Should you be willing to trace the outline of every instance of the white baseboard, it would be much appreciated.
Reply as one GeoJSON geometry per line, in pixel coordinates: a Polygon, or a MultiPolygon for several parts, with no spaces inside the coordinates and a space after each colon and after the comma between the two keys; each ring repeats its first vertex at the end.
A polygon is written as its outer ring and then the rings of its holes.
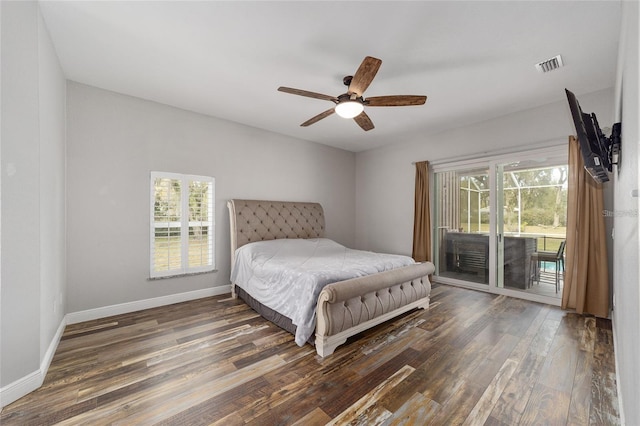
{"type": "Polygon", "coordinates": [[[62,320],[45,354],[40,366],[40,371],[42,374],[42,378],[44,381],[44,378],[52,361],[65,329],[67,322],[66,315],[62,320]]]}
{"type": "Polygon", "coordinates": [[[40,387],[44,380],[44,376],[40,370],[37,370],[11,383],[0,389],[0,399],[3,407],[10,404],[15,401],[40,387]]]}
{"type": "Polygon", "coordinates": [[[91,309],[72,313],[66,314],[67,323],[72,324],[133,312],[141,310],[163,306],[201,298],[230,293],[231,289],[231,285],[225,285],[199,290],[154,298],[91,309]]]}
{"type": "Polygon", "coordinates": [[[71,313],[65,315],[58,328],[41,362],[39,370],[33,372],[5,386],[0,389],[0,409],[39,388],[42,384],[66,326],[67,325],[136,311],[168,305],[201,298],[230,293],[231,289],[230,285],[216,287],[137,301],[71,313]]]}
{"type": "Polygon", "coordinates": [[[9,384],[4,387],[0,388],[0,407],[3,407],[11,403],[33,391],[39,388],[43,382],[63,333],[66,326],[66,317],[64,317],[61,322],[54,336],[51,341],[40,365],[39,370],[33,372],[24,377],[17,380],[9,384]]]}
{"type": "Polygon", "coordinates": [[[617,331],[616,333],[617,328],[615,322],[615,315],[609,314],[612,322],[612,329],[614,352],[614,356],[615,370],[617,390],[617,396],[619,412],[620,422],[621,426],[626,424],[622,393],[621,392],[621,383],[619,369],[620,361],[619,363],[618,354],[619,352],[614,349],[619,348],[618,344],[617,331]]]}

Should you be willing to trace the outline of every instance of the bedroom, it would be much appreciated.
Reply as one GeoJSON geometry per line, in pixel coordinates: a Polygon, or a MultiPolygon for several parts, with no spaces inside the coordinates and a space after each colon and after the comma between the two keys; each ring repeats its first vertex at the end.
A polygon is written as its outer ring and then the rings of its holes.
{"type": "MultiPolygon", "coordinates": [[[[157,303],[177,301],[180,295],[207,295],[228,285],[229,241],[224,200],[236,197],[319,201],[327,213],[327,232],[338,242],[361,248],[405,253],[410,250],[412,205],[413,161],[446,159],[554,141],[573,133],[560,92],[554,101],[520,107],[505,101],[501,115],[458,123],[452,118],[432,145],[405,135],[393,124],[406,116],[404,111],[375,111],[376,129],[365,134],[352,123],[330,120],[304,130],[298,124],[322,110],[322,103],[275,92],[279,84],[319,91],[340,90],[342,74],[352,72],[364,55],[378,54],[385,62],[375,83],[383,83],[386,68],[398,74],[424,73],[423,86],[406,86],[408,76],[391,77],[382,93],[421,93],[430,96],[423,110],[405,112],[410,123],[418,113],[441,114],[429,70],[449,65],[439,56],[426,58],[426,64],[412,64],[419,69],[394,70],[394,53],[371,52],[365,39],[354,38],[354,48],[340,48],[340,42],[311,37],[305,41],[315,49],[316,54],[290,55],[282,47],[268,54],[292,68],[291,74],[276,73],[258,90],[274,93],[268,102],[251,92],[243,92],[263,122],[249,126],[192,112],[198,105],[167,106],[144,94],[142,87],[131,83],[126,96],[108,90],[110,80],[125,81],[120,66],[162,68],[172,60],[157,57],[153,47],[143,43],[145,55],[140,62],[86,49],[66,54],[47,36],[48,23],[57,8],[43,4],[43,19],[38,18],[38,7],[28,3],[22,7],[2,4],[3,82],[3,109],[2,172],[2,365],[0,385],[4,391],[33,389],[46,371],[48,352],[65,315],[81,319],[114,313],[114,307],[147,307],[157,303]],[[148,172],[152,170],[211,175],[216,178],[216,274],[154,281],[148,281],[148,172]],[[94,76],[107,74],[107,83],[88,81],[64,70],[58,61],[64,58],[94,76]],[[308,141],[307,130],[320,139],[330,133],[352,145],[346,150],[308,141]],[[279,110],[278,122],[296,132],[296,137],[262,130],[279,110]],[[382,131],[398,144],[367,148],[369,143],[380,143],[367,134],[382,131]],[[314,87],[314,72],[325,84],[314,87]],[[473,150],[461,142],[474,138],[473,150]],[[5,69],[11,62],[20,68],[5,69]],[[56,212],[44,216],[39,210],[56,212]]],[[[637,318],[638,306],[637,263],[638,237],[613,241],[616,308],[612,314],[618,338],[616,354],[623,400],[631,399],[640,385],[634,363],[638,353],[637,318]]],[[[622,114],[637,114],[636,79],[628,77],[622,92],[615,76],[637,75],[637,67],[617,59],[617,52],[610,52],[612,60],[606,64],[609,78],[604,86],[575,88],[583,105],[613,119],[616,99],[630,97],[622,114]]],[[[205,98],[233,96],[236,84],[252,84],[250,69],[226,71],[237,56],[261,55],[250,45],[241,50],[221,56],[202,55],[193,63],[185,63],[187,79],[195,79],[211,67],[222,70],[212,80],[219,82],[205,98]]],[[[615,210],[628,211],[638,209],[629,193],[637,187],[634,142],[628,142],[623,149],[624,166],[614,194],[615,210]]],[[[481,69],[494,67],[491,52],[477,52],[473,58],[481,69]]],[[[222,30],[242,39],[244,29],[231,22],[219,22],[222,30]]],[[[173,49],[172,54],[187,47],[165,34],[158,42],[173,49]]],[[[624,404],[627,419],[638,419],[637,406],[624,404]]],[[[91,42],[116,46],[125,41],[115,37],[91,42]]],[[[605,34],[618,44],[620,25],[611,24],[613,34],[605,34]]],[[[406,34],[399,32],[395,41],[410,49],[406,34]]],[[[78,21],[97,28],[90,15],[81,15],[78,21]]],[[[624,228],[633,218],[621,216],[613,218],[624,228]]],[[[169,92],[184,90],[178,82],[163,87],[169,92]]],[[[526,66],[560,52],[546,52],[526,66]]],[[[487,104],[498,98],[498,92],[484,98],[487,104]]],[[[632,52],[637,39],[622,45],[632,52]]],[[[226,53],[224,42],[210,47],[226,53]]],[[[626,31],[638,31],[631,20],[626,31]]],[[[239,109],[236,104],[217,108],[239,109]]],[[[633,9],[634,3],[617,5],[633,9]]],[[[446,19],[441,25],[456,25],[446,19]]]]}

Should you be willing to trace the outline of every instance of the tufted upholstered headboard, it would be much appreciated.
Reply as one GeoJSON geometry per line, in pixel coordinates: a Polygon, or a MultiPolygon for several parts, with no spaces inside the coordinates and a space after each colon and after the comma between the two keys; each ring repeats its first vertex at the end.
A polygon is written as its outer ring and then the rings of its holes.
{"type": "Polygon", "coordinates": [[[230,218],[231,244],[231,259],[233,264],[236,249],[250,242],[287,238],[316,238],[324,236],[325,225],[323,209],[319,203],[301,202],[292,202],[232,199],[227,202],[230,218]]]}

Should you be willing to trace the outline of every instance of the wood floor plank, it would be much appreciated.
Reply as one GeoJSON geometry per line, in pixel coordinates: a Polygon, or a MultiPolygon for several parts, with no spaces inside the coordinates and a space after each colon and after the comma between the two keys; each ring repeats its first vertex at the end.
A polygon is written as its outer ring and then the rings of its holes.
{"type": "MultiPolygon", "coordinates": [[[[221,419],[220,419],[208,424],[211,426],[244,426],[246,423],[240,416],[235,413],[230,413],[230,414],[221,419]]],[[[192,426],[188,423],[185,423],[185,426],[187,425],[192,426]]],[[[175,423],[169,423],[169,425],[173,425],[175,423]]]]}
{"type": "MultiPolygon", "coordinates": [[[[284,364],[277,356],[272,356],[241,370],[237,370],[224,364],[216,368],[185,375],[176,381],[158,388],[154,388],[145,392],[128,395],[123,399],[126,403],[124,410],[118,400],[110,402],[92,411],[91,416],[96,416],[108,423],[137,424],[152,424],[190,408],[217,395],[233,389],[284,364]],[[171,400],[171,405],[162,405],[162,401],[171,400]]],[[[84,420],[81,415],[79,420],[84,420]]]]}
{"type": "Polygon", "coordinates": [[[570,395],[565,392],[554,389],[538,383],[534,387],[524,412],[518,424],[527,425],[555,425],[567,423],[570,400],[570,395]]]}
{"type": "Polygon", "coordinates": [[[242,387],[238,387],[235,391],[222,393],[192,406],[189,408],[160,421],[154,426],[163,426],[186,425],[192,426],[216,424],[225,425],[240,424],[244,424],[244,421],[237,412],[243,407],[243,401],[248,397],[261,394],[263,390],[270,386],[263,377],[259,377],[245,383],[242,387]]]}
{"type": "Polygon", "coordinates": [[[508,383],[516,370],[518,364],[515,361],[507,360],[498,371],[491,382],[486,387],[482,395],[464,422],[465,425],[480,425],[484,424],[491,414],[495,404],[504,391],[508,383]]]}
{"type": "Polygon", "coordinates": [[[425,425],[430,424],[441,408],[439,404],[427,398],[422,393],[415,393],[407,401],[388,418],[381,424],[385,426],[412,426],[425,425]]]}
{"type": "Polygon", "coordinates": [[[521,418],[525,410],[532,393],[537,380],[538,374],[544,363],[544,358],[530,351],[518,364],[518,366],[499,398],[494,405],[491,415],[495,419],[508,424],[519,424],[521,418]]]}
{"type": "Polygon", "coordinates": [[[281,377],[283,372],[279,369],[271,372],[263,377],[273,385],[260,396],[238,411],[246,421],[258,424],[278,424],[291,417],[296,412],[301,418],[318,407],[324,411],[321,406],[323,401],[337,399],[346,390],[350,383],[358,379],[357,375],[348,369],[340,369],[333,371],[330,375],[324,374],[333,367],[330,363],[320,366],[314,357],[306,356],[288,366],[296,371],[305,372],[281,377]],[[307,369],[294,367],[311,365],[315,368],[307,369]]]}
{"type": "Polygon", "coordinates": [[[352,368],[356,372],[361,376],[365,376],[405,351],[411,348],[412,343],[418,339],[424,338],[424,331],[413,328],[402,334],[404,338],[398,338],[399,335],[394,333],[391,339],[382,343],[377,343],[374,348],[370,346],[363,348],[362,353],[368,355],[354,362],[352,368]]]}
{"type": "Polygon", "coordinates": [[[508,359],[511,353],[520,340],[519,338],[509,335],[504,335],[493,348],[489,351],[487,355],[476,368],[474,373],[472,375],[474,382],[482,386],[487,386],[495,377],[508,359]]]}
{"type": "Polygon", "coordinates": [[[484,426],[511,426],[514,424],[510,423],[506,423],[501,421],[497,419],[492,416],[489,416],[486,420],[484,424],[484,426]]]}
{"type": "Polygon", "coordinates": [[[440,351],[435,351],[425,362],[421,363],[415,371],[380,399],[380,404],[390,411],[394,412],[402,407],[407,401],[407,399],[417,393],[423,392],[429,389],[437,389],[440,385],[445,386],[446,375],[442,373],[441,377],[442,383],[438,382],[435,375],[438,365],[441,372],[444,368],[444,363],[441,362],[452,349],[447,346],[443,346],[440,351]]]}
{"type": "Polygon", "coordinates": [[[552,343],[543,368],[540,372],[538,381],[546,386],[567,394],[571,393],[574,381],[579,352],[579,347],[575,344],[576,340],[564,333],[557,333],[555,338],[552,343]]]}
{"type": "Polygon", "coordinates": [[[469,417],[474,407],[482,396],[483,389],[475,385],[464,380],[460,380],[459,385],[455,385],[456,391],[442,404],[441,408],[429,423],[434,425],[460,425],[469,417]]]}
{"type": "Polygon", "coordinates": [[[593,352],[583,351],[579,353],[576,368],[576,372],[572,389],[567,423],[571,425],[580,425],[589,424],[589,415],[591,408],[591,388],[593,361],[593,352]]]}
{"type": "Polygon", "coordinates": [[[339,399],[334,400],[327,404],[322,404],[321,407],[326,413],[333,417],[337,416],[349,407],[357,402],[362,395],[371,391],[400,369],[407,364],[407,360],[411,360],[414,355],[412,349],[401,353],[388,361],[375,370],[360,379],[349,384],[349,385],[341,395],[339,399]]]}
{"type": "Polygon", "coordinates": [[[521,339],[509,355],[508,360],[517,363],[517,368],[498,399],[495,403],[491,414],[487,420],[509,424],[518,424],[537,380],[545,360],[541,353],[547,353],[560,322],[548,319],[550,307],[542,307],[528,327],[521,339]]]}
{"type": "Polygon", "coordinates": [[[365,394],[357,401],[331,420],[326,426],[333,426],[345,424],[378,424],[385,421],[391,414],[390,412],[376,404],[381,397],[388,392],[398,383],[402,381],[415,370],[411,367],[405,365],[371,391],[365,394]]]}
{"type": "Polygon", "coordinates": [[[537,310],[537,315],[532,319],[517,345],[510,354],[509,359],[520,360],[524,358],[527,352],[532,351],[539,353],[541,349],[545,354],[550,343],[555,332],[555,328],[549,327],[549,325],[558,324],[557,322],[550,324],[546,322],[550,307],[542,305],[541,309],[537,310]],[[540,329],[544,326],[544,329],[540,329]]]}
{"type": "Polygon", "coordinates": [[[311,412],[300,419],[293,424],[293,426],[321,426],[326,424],[331,421],[331,417],[330,417],[319,408],[316,408],[311,412]]]}
{"type": "Polygon", "coordinates": [[[617,387],[615,373],[615,364],[613,351],[609,350],[613,345],[613,335],[609,324],[604,324],[604,326],[599,323],[596,329],[593,356],[593,364],[591,390],[591,404],[589,418],[591,424],[612,424],[619,416],[616,392],[617,387]]]}
{"type": "Polygon", "coordinates": [[[323,425],[328,423],[363,425],[435,425],[468,424],[489,425],[550,424],[611,425],[619,423],[616,390],[613,340],[610,321],[566,312],[554,307],[434,283],[430,310],[415,310],[352,337],[331,356],[320,359],[311,345],[296,346],[293,336],[261,318],[242,301],[222,295],[67,326],[42,387],[4,408],[0,415],[1,425],[157,424],[162,425],[323,425]]]}

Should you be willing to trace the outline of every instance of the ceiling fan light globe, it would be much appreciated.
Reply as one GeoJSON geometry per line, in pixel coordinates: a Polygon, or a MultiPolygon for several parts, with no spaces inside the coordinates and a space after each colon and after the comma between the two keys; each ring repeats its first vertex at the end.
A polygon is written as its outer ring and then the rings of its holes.
{"type": "Polygon", "coordinates": [[[337,104],[335,108],[335,112],[342,118],[353,118],[357,116],[364,111],[364,106],[361,102],[350,100],[347,101],[344,101],[337,104]]]}

